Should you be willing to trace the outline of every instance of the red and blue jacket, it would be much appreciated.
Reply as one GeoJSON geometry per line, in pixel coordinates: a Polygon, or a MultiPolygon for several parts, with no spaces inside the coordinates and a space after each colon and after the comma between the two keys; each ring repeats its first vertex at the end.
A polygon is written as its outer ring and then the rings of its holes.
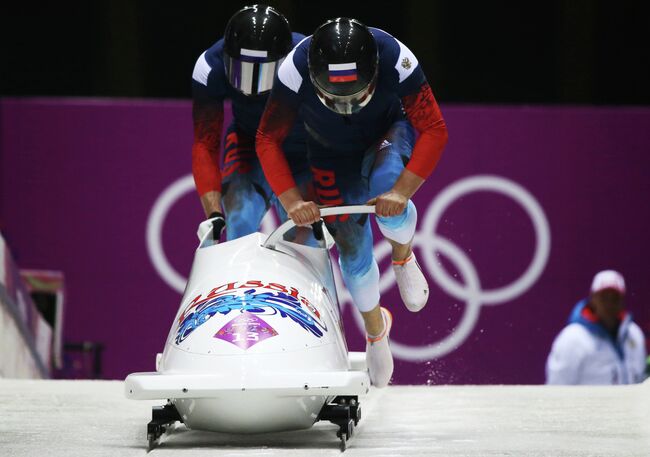
{"type": "MultiPolygon", "coordinates": [[[[192,76],[192,86],[194,138],[192,153],[192,169],[198,193],[202,195],[210,191],[221,191],[221,175],[219,167],[219,157],[223,132],[224,100],[231,100],[234,126],[239,133],[248,137],[254,141],[260,120],[267,102],[268,94],[249,98],[232,87],[227,78],[223,58],[224,39],[220,39],[208,49],[197,59],[192,76]]],[[[283,146],[287,153],[289,160],[304,160],[305,152],[305,132],[301,121],[289,126],[283,146]]],[[[304,38],[304,34],[292,33],[294,47],[304,38]]]]}

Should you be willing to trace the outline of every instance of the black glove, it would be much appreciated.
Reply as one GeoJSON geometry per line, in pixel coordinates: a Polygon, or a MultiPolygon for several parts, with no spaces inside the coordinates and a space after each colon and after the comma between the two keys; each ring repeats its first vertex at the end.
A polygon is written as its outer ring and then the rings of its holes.
{"type": "Polygon", "coordinates": [[[212,224],[213,240],[219,241],[221,235],[226,226],[225,216],[220,212],[215,212],[211,213],[208,219],[212,220],[212,224]]]}

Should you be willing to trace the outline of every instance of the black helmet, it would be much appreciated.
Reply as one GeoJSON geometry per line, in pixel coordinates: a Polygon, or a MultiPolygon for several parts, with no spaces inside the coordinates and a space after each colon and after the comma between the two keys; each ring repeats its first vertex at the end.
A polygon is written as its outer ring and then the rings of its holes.
{"type": "Polygon", "coordinates": [[[336,18],[320,26],[313,34],[308,55],[309,74],[317,94],[322,103],[334,112],[346,115],[358,112],[369,102],[375,90],[377,78],[378,58],[377,46],[374,37],[367,27],[354,19],[336,18]]]}
{"type": "Polygon", "coordinates": [[[274,8],[264,5],[246,6],[232,16],[227,25],[224,37],[224,61],[227,78],[233,87],[246,95],[256,95],[265,93],[271,90],[274,78],[278,67],[282,60],[292,48],[292,36],[288,20],[274,8]]]}

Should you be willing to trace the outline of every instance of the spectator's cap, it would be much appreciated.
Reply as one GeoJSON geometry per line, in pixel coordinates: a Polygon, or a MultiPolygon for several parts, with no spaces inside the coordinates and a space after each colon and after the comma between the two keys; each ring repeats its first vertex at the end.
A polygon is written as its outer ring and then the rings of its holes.
{"type": "Polygon", "coordinates": [[[594,293],[607,289],[614,289],[625,295],[626,288],[624,279],[622,275],[616,271],[612,270],[604,270],[596,274],[592,282],[591,288],[591,292],[594,293]]]}

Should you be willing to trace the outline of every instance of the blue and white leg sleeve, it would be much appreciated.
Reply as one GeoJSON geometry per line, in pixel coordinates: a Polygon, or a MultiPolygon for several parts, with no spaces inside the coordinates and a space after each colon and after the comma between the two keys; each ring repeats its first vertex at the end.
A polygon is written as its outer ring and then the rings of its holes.
{"type": "Polygon", "coordinates": [[[401,215],[390,217],[377,217],[376,219],[381,233],[387,238],[401,244],[406,244],[411,241],[415,233],[417,222],[417,211],[415,206],[411,200],[409,200],[406,209],[401,215]]]}
{"type": "Polygon", "coordinates": [[[354,303],[361,312],[368,312],[375,308],[379,303],[380,298],[379,289],[379,269],[377,263],[373,258],[370,267],[367,272],[361,275],[350,274],[344,271],[344,266],[340,261],[340,265],[343,272],[343,278],[346,286],[352,297],[354,303]]]}

